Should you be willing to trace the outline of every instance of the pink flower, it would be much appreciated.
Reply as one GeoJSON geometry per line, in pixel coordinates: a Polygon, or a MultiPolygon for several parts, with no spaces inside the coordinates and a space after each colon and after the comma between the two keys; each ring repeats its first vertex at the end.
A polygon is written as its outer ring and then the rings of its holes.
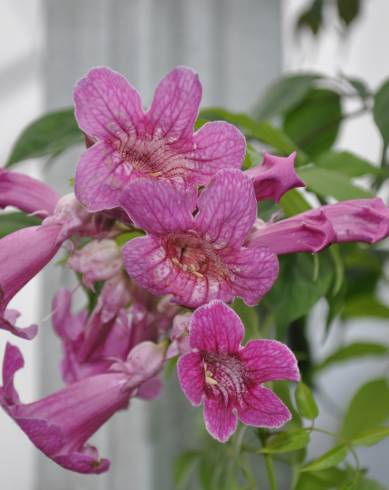
{"type": "Polygon", "coordinates": [[[281,157],[265,153],[263,161],[261,164],[247,170],[245,172],[253,181],[256,197],[258,201],[269,199],[279,202],[280,198],[289,190],[296,187],[305,187],[304,183],[297,175],[294,168],[294,164],[296,156],[296,152],[293,153],[287,157],[281,157]]]}
{"type": "Polygon", "coordinates": [[[317,252],[333,243],[339,243],[359,241],[370,243],[374,243],[383,239],[389,235],[389,208],[378,198],[345,201],[324,206],[275,223],[257,223],[255,229],[248,238],[247,246],[255,249],[259,246],[267,246],[273,253],[280,254],[303,252],[317,252]]]}
{"type": "Polygon", "coordinates": [[[31,339],[37,334],[37,326],[33,325],[23,329],[15,326],[14,322],[17,316],[7,313],[7,305],[20,289],[28,282],[55,256],[61,245],[58,241],[58,236],[61,229],[61,225],[53,225],[51,226],[45,226],[28,227],[17,231],[6,236],[0,240],[0,262],[2,266],[0,270],[0,328],[8,331],[20,337],[27,339],[31,339]]]}
{"type": "Polygon", "coordinates": [[[7,344],[3,365],[3,385],[0,389],[0,404],[39,449],[58,464],[70,470],[81,473],[101,473],[109,470],[109,460],[100,458],[96,448],[87,444],[87,440],[116,412],[127,407],[131,397],[137,396],[143,386],[152,383],[155,376],[161,369],[164,358],[163,350],[150,342],[141,345],[132,351],[126,362],[122,365],[116,365],[114,370],[98,375],[89,377],[69,385],[55,393],[33,403],[22,404],[13,383],[14,374],[25,365],[22,356],[17,347],[7,344]]]}
{"type": "Polygon", "coordinates": [[[127,271],[142,287],[156,295],[172,294],[175,303],[194,308],[214,299],[230,301],[236,296],[242,297],[247,304],[254,305],[271,287],[277,276],[278,264],[276,257],[265,248],[248,249],[242,246],[256,219],[256,200],[251,180],[239,170],[227,169],[219,172],[197,198],[197,192],[180,190],[168,182],[140,179],[128,186],[121,200],[121,204],[135,223],[147,232],[149,236],[136,238],[127,243],[123,251],[123,260],[127,271]]]}
{"type": "Polygon", "coordinates": [[[4,208],[8,206],[13,206],[27,213],[33,213],[42,217],[52,214],[60,197],[53,189],[44,183],[25,175],[16,172],[4,170],[0,168],[0,208],[4,208]]]}
{"type": "Polygon", "coordinates": [[[74,96],[76,117],[82,131],[97,142],[86,150],[79,163],[76,174],[76,196],[92,211],[117,208],[122,189],[132,180],[139,177],[154,179],[164,179],[192,185],[206,184],[219,169],[229,167],[240,168],[245,152],[245,139],[238,129],[226,122],[210,122],[193,134],[193,128],[198,112],[202,90],[198,77],[190,68],[177,67],[162,79],[157,88],[150,109],[144,113],[139,94],[122,75],[107,68],[93,68],[76,86],[74,96]]]}
{"type": "Polygon", "coordinates": [[[68,265],[74,270],[83,274],[83,282],[88,288],[93,289],[93,284],[98,281],[103,281],[111,278],[119,272],[122,266],[121,251],[113,239],[104,239],[99,241],[95,240],[90,242],[82,248],[73,252],[68,261],[68,265]]]}
{"type": "Polygon", "coordinates": [[[207,430],[214,438],[225,443],[236,429],[238,419],[245,424],[257,427],[278,428],[290,420],[291,415],[287,407],[269,389],[262,386],[265,382],[281,380],[298,381],[300,377],[295,357],[285,344],[272,340],[250,340],[244,348],[240,344],[244,335],[244,328],[240,319],[233,310],[220,301],[214,301],[197,309],[193,314],[190,327],[190,346],[193,351],[182,356],[178,363],[178,375],[181,386],[186,396],[193,405],[198,406],[204,400],[204,417],[207,430]]]}

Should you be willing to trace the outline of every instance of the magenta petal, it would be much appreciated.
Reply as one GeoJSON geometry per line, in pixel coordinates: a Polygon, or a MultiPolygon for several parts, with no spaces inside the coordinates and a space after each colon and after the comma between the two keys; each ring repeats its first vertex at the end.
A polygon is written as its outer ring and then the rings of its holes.
{"type": "Polygon", "coordinates": [[[300,252],[318,252],[335,241],[335,233],[332,224],[323,211],[323,207],[274,223],[267,223],[259,226],[248,238],[247,247],[252,248],[267,246],[274,253],[279,255],[284,254],[300,252]]]}
{"type": "Polygon", "coordinates": [[[304,183],[297,175],[294,168],[294,164],[296,151],[287,157],[281,157],[265,153],[262,164],[249,169],[245,172],[253,181],[256,197],[258,201],[266,199],[272,199],[276,202],[279,202],[280,198],[289,190],[296,187],[305,187],[304,183]]]}
{"type": "Polygon", "coordinates": [[[205,385],[205,379],[203,362],[200,353],[195,352],[191,352],[180,357],[177,366],[178,378],[183,391],[192,404],[196,406],[200,405],[204,391],[205,385]]]}
{"type": "Polygon", "coordinates": [[[210,122],[201,127],[193,136],[194,149],[189,158],[191,165],[188,169],[191,173],[192,178],[197,182],[202,184],[206,183],[220,170],[224,168],[240,168],[244,159],[246,147],[245,139],[242,133],[234,126],[225,122],[220,121],[216,122],[210,122]]]}
{"type": "Polygon", "coordinates": [[[197,309],[192,315],[190,331],[190,347],[203,351],[218,353],[236,353],[239,349],[244,333],[244,327],[238,315],[222,301],[215,300],[197,309]]]}
{"type": "Polygon", "coordinates": [[[100,142],[87,149],[82,155],[77,167],[75,181],[75,192],[77,199],[81,202],[92,212],[115,208],[119,206],[119,200],[123,187],[129,181],[129,176],[122,172],[121,168],[123,161],[116,150],[102,142],[100,142]]]}
{"type": "Polygon", "coordinates": [[[248,305],[253,306],[270,290],[278,276],[279,267],[277,257],[268,249],[264,247],[256,248],[242,248],[237,251],[228,251],[223,257],[223,261],[229,269],[230,273],[229,283],[234,296],[240,296],[248,305]]]}
{"type": "Polygon", "coordinates": [[[51,187],[40,181],[25,175],[16,172],[4,170],[0,168],[0,208],[4,208],[8,206],[13,206],[27,213],[33,213],[39,216],[44,217],[53,213],[56,205],[60,197],[51,187]]]}
{"type": "Polygon", "coordinates": [[[15,310],[6,309],[3,314],[0,318],[0,328],[7,331],[20,338],[28,340],[32,340],[37,335],[38,331],[38,326],[34,324],[27,327],[17,327],[15,324],[17,319],[20,315],[17,311],[15,316],[15,310]]]}
{"type": "Polygon", "coordinates": [[[139,179],[130,184],[124,192],[119,202],[134,222],[149,233],[156,235],[165,235],[169,233],[185,231],[193,227],[193,220],[192,213],[196,205],[196,193],[191,189],[178,188],[169,182],[159,180],[139,179]]]}
{"type": "Polygon", "coordinates": [[[146,117],[154,138],[155,137],[161,138],[166,137],[172,142],[190,136],[197,116],[202,93],[201,85],[197,74],[189,68],[183,67],[177,67],[165,76],[158,85],[149,111],[146,117]]]}
{"type": "Polygon", "coordinates": [[[224,405],[221,399],[206,399],[204,403],[204,418],[207,431],[218,441],[223,443],[228,441],[228,440],[235,431],[237,427],[237,417],[230,407],[224,405]]]}
{"type": "Polygon", "coordinates": [[[295,355],[286,345],[274,340],[263,339],[259,340],[251,340],[246,345],[239,353],[239,357],[244,365],[249,377],[259,383],[281,380],[299,381],[300,376],[295,355]]]}
{"type": "Polygon", "coordinates": [[[136,132],[136,126],[143,116],[140,97],[138,93],[121,74],[103,67],[90,70],[88,74],[77,83],[74,91],[75,113],[80,128],[89,136],[93,138],[104,139],[119,138],[125,134],[136,132]]]}
{"type": "Polygon", "coordinates": [[[109,464],[108,460],[100,460],[97,451],[85,443],[117,410],[127,407],[131,392],[125,389],[127,376],[122,373],[109,373],[91,377],[71,385],[34,403],[24,404],[20,403],[13,385],[13,377],[17,369],[22,368],[23,362],[19,349],[7,344],[3,366],[3,381],[4,385],[0,390],[0,404],[21,428],[36,446],[49,457],[59,464],[70,470],[85,473],[100,473],[108,469],[109,464]]]}
{"type": "Polygon", "coordinates": [[[380,198],[373,198],[371,199],[365,199],[345,201],[330,205],[323,206],[321,209],[331,223],[335,231],[337,243],[355,241],[360,241],[370,243],[374,243],[383,239],[389,235],[389,209],[380,198]]]}
{"type": "Polygon", "coordinates": [[[257,385],[254,386],[245,394],[244,399],[245,404],[244,407],[238,407],[238,415],[241,422],[255,427],[274,428],[279,428],[291,419],[291,415],[288,409],[280,399],[269,389],[257,385]]]}
{"type": "Polygon", "coordinates": [[[252,184],[249,178],[240,171],[233,169],[226,169],[218,172],[201,194],[198,200],[199,215],[196,218],[196,227],[206,240],[212,243],[215,248],[220,249],[228,247],[232,247],[237,248],[243,244],[247,234],[252,227],[256,217],[256,200],[252,184]]]}
{"type": "Polygon", "coordinates": [[[147,290],[156,295],[168,294],[172,279],[176,274],[170,260],[167,256],[165,250],[156,238],[147,236],[133,239],[127,243],[123,250],[123,261],[128,274],[147,290]]]}

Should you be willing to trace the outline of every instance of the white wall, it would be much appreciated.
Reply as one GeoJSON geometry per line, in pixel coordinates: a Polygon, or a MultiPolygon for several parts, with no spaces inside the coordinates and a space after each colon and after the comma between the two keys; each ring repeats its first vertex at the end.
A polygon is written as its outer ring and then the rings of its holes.
{"type": "MultiPolygon", "coordinates": [[[[389,15],[389,2],[385,0],[372,0],[362,3],[364,7],[363,14],[346,37],[342,37],[333,22],[316,43],[309,34],[303,37],[297,43],[293,31],[293,21],[297,13],[307,2],[303,0],[283,1],[284,47],[284,70],[313,70],[332,75],[342,73],[364,79],[375,90],[385,78],[389,78],[389,59],[387,55],[387,48],[389,44],[389,32],[387,26],[389,15]]],[[[371,341],[377,340],[389,343],[389,322],[373,320],[349,322],[346,329],[340,325],[336,325],[324,346],[322,342],[324,332],[323,317],[323,304],[314,310],[310,330],[310,337],[314,347],[314,354],[319,358],[332,351],[343,342],[360,340],[371,341]]],[[[387,370],[388,363],[381,360],[361,360],[340,368],[329,369],[319,378],[319,385],[340,409],[344,409],[358,387],[370,379],[383,376],[387,370]]],[[[381,141],[370,115],[366,115],[347,122],[338,142],[339,148],[352,151],[378,163],[380,159],[381,141]]],[[[387,440],[377,446],[359,451],[362,464],[369,468],[372,476],[387,484],[389,480],[389,470],[385,456],[389,450],[389,441],[387,440]]],[[[336,429],[339,420],[324,399],[321,408],[321,414],[317,422],[318,426],[336,429]]],[[[313,455],[319,455],[332,441],[327,437],[316,437],[312,450],[313,455]]],[[[389,296],[388,288],[382,292],[387,301],[389,296]]]]}
{"type": "MultiPolygon", "coordinates": [[[[22,128],[42,111],[41,87],[38,67],[41,43],[42,23],[39,9],[41,0],[1,0],[0,5],[0,164],[2,166],[9,153],[11,145],[22,128]]],[[[0,414],[0,486],[2,490],[29,490],[33,476],[35,448],[7,415],[1,409],[0,414]]],[[[32,401],[37,395],[37,381],[38,363],[36,343],[18,339],[0,330],[0,359],[2,359],[6,342],[9,341],[21,347],[26,363],[26,368],[17,378],[17,384],[23,400],[32,401]]],[[[19,325],[27,325],[33,322],[38,322],[39,292],[39,279],[31,282],[9,305],[23,312],[19,325]]],[[[23,167],[23,170],[37,177],[38,169],[33,162],[23,167]]]]}

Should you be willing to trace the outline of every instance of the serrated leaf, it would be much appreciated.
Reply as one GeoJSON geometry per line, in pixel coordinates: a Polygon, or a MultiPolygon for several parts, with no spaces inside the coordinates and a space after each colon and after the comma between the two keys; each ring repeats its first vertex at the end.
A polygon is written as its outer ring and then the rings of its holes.
{"type": "Polygon", "coordinates": [[[300,381],[297,386],[295,394],[297,408],[301,416],[305,418],[310,420],[314,420],[319,414],[319,410],[313,395],[311,391],[308,386],[304,383],[300,381]]]}
{"type": "Polygon", "coordinates": [[[383,173],[382,169],[373,165],[372,163],[348,151],[328,151],[318,156],[315,160],[316,165],[327,170],[335,171],[349,177],[357,177],[365,175],[379,175],[383,173]]]}
{"type": "Polygon", "coordinates": [[[365,342],[356,342],[349,345],[340,348],[333,353],[316,366],[316,371],[321,370],[333,364],[336,364],[363,357],[376,356],[381,356],[388,355],[389,351],[388,347],[382,344],[373,343],[365,342]]]}
{"type": "Polygon", "coordinates": [[[366,446],[370,446],[376,444],[385,438],[389,437],[389,427],[379,427],[364,431],[358,434],[352,438],[352,444],[357,445],[366,446]]]}
{"type": "Polygon", "coordinates": [[[379,378],[368,382],[359,388],[353,397],[345,413],[340,433],[345,438],[350,440],[359,434],[382,425],[389,419],[389,387],[386,378],[379,378]]]}
{"type": "Polygon", "coordinates": [[[309,444],[310,440],[310,435],[308,431],[303,429],[297,429],[278,433],[268,439],[264,448],[262,448],[261,452],[266,453],[283,453],[293,451],[304,448],[309,444]]]}
{"type": "Polygon", "coordinates": [[[355,199],[371,198],[374,197],[373,193],[354,185],[348,177],[339,172],[318,167],[312,165],[298,169],[298,174],[302,180],[306,183],[308,190],[312,191],[321,196],[326,197],[333,197],[339,201],[355,199]]]}
{"type": "Polygon", "coordinates": [[[20,229],[30,226],[36,226],[40,224],[41,220],[34,216],[27,215],[21,212],[13,212],[9,213],[0,214],[0,238],[1,238],[20,229]]]}
{"type": "Polygon", "coordinates": [[[386,80],[376,93],[374,97],[373,116],[376,124],[378,128],[381,133],[385,146],[389,145],[389,80],[386,80]]]}
{"type": "Polygon", "coordinates": [[[285,132],[292,140],[296,142],[297,146],[313,158],[318,155],[331,148],[337,138],[342,118],[342,113],[339,93],[326,89],[311,89],[306,96],[297,107],[290,111],[285,115],[283,127],[285,132]]]}
{"type": "Polygon", "coordinates": [[[273,82],[265,91],[254,111],[254,115],[257,120],[263,120],[288,111],[296,106],[304,97],[312,86],[313,83],[320,75],[309,73],[300,74],[287,75],[273,82]]]}
{"type": "Polygon", "coordinates": [[[8,159],[5,166],[10,167],[26,159],[35,158],[45,156],[56,156],[72,146],[83,142],[83,136],[76,122],[72,108],[49,113],[37,119],[24,129],[13,146],[10,157],[8,159]]]}
{"type": "Polygon", "coordinates": [[[303,467],[300,471],[303,472],[308,472],[319,471],[336,466],[346,458],[348,451],[347,447],[344,445],[338,445],[333,448],[318,458],[312,461],[303,467]]]}

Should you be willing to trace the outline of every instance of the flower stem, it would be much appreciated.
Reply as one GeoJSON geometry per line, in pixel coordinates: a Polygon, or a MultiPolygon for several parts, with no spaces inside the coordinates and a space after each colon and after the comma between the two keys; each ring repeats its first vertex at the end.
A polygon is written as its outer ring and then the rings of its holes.
{"type": "Polygon", "coordinates": [[[270,490],[278,490],[278,487],[275,475],[272,457],[269,453],[264,455],[265,465],[266,469],[270,487],[270,490]]]}

